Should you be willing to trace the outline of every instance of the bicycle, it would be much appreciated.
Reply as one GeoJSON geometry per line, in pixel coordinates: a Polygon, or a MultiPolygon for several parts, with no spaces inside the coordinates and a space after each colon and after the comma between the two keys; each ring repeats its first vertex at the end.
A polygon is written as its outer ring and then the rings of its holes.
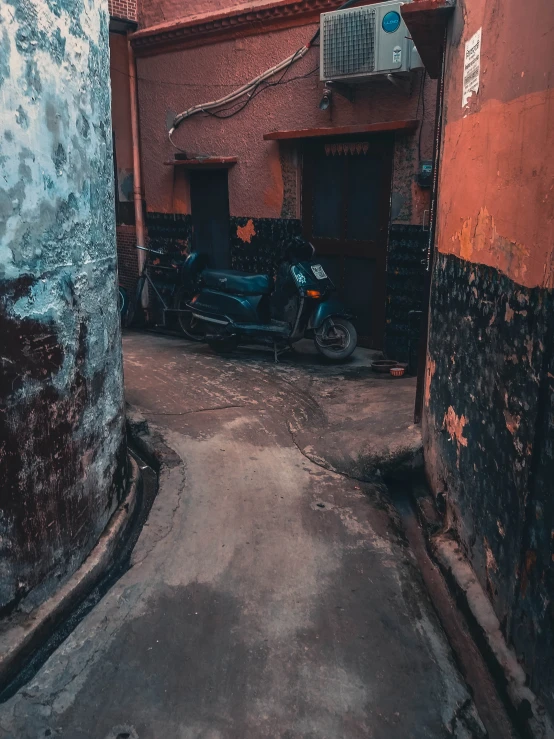
{"type": "MultiPolygon", "coordinates": [[[[178,278],[171,290],[170,301],[166,301],[152,278],[151,272],[168,271],[173,277],[177,265],[167,266],[160,264],[153,264],[145,259],[137,284],[134,303],[128,308],[126,325],[131,327],[137,310],[141,305],[144,288],[147,283],[158,298],[162,312],[162,321],[161,326],[165,328],[167,314],[176,314],[177,320],[182,333],[189,339],[193,341],[204,341],[204,332],[194,328],[192,324],[192,312],[185,306],[194,295],[196,284],[185,284],[182,279],[182,269],[178,273],[178,278]],[[168,304],[171,300],[172,306],[168,304]]],[[[162,252],[137,245],[137,249],[148,253],[167,258],[171,256],[162,252]]]]}
{"type": "Polygon", "coordinates": [[[127,314],[128,309],[128,305],[127,290],[122,286],[118,284],[118,308],[120,316],[122,322],[124,321],[127,314]]]}

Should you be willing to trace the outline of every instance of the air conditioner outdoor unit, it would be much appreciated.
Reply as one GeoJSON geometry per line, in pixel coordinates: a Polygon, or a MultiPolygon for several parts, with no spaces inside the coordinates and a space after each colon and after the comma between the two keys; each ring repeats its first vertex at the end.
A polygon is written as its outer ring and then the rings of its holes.
{"type": "Polygon", "coordinates": [[[331,12],[321,14],[320,77],[322,81],[345,81],[351,84],[364,81],[373,76],[408,72],[412,69],[421,68],[422,64],[420,58],[400,13],[402,2],[391,1],[331,12]]]}

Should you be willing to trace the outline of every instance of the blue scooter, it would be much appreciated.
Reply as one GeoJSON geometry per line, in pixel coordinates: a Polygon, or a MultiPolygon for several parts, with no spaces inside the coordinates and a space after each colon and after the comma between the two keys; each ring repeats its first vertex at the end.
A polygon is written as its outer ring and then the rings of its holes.
{"type": "Polygon", "coordinates": [[[347,359],[355,350],[357,343],[357,332],[350,320],[352,313],[333,295],[334,286],[321,265],[314,260],[315,250],[312,245],[299,239],[290,246],[274,280],[268,275],[247,273],[231,270],[214,270],[207,268],[205,257],[196,253],[190,254],[184,269],[191,283],[201,285],[200,289],[186,305],[191,312],[191,324],[194,329],[205,331],[205,341],[217,351],[228,351],[240,344],[258,343],[273,346],[276,361],[279,354],[303,338],[313,338],[317,350],[326,358],[338,361],[347,359]]]}

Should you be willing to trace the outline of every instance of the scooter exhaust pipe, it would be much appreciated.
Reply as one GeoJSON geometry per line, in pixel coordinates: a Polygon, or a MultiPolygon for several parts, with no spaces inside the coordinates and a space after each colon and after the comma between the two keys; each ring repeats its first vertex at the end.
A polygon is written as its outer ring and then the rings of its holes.
{"type": "Polygon", "coordinates": [[[193,317],[197,319],[205,322],[212,323],[225,326],[229,325],[229,321],[226,321],[209,317],[204,316],[199,314],[193,313],[193,317]]]}

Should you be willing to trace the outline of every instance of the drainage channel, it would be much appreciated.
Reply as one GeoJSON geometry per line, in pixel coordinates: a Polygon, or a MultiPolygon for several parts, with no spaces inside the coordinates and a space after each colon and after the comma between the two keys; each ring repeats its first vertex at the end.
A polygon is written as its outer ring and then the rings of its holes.
{"type": "Polygon", "coordinates": [[[463,613],[458,607],[441,572],[429,554],[425,538],[414,505],[410,483],[392,481],[388,480],[387,484],[389,495],[399,516],[409,545],[416,559],[425,587],[452,649],[458,667],[470,691],[479,715],[485,726],[489,739],[522,739],[522,735],[515,725],[515,718],[511,714],[511,706],[502,698],[501,693],[482,654],[476,644],[467,621],[463,613]]]}
{"type": "Polygon", "coordinates": [[[137,509],[129,533],[116,551],[112,565],[101,580],[88,595],[55,630],[51,635],[24,665],[17,675],[0,693],[0,704],[6,702],[31,680],[54,652],[129,568],[131,554],[149,514],[158,490],[158,478],[156,472],[130,447],[129,452],[140,468],[141,482],[138,494],[137,509]]]}

